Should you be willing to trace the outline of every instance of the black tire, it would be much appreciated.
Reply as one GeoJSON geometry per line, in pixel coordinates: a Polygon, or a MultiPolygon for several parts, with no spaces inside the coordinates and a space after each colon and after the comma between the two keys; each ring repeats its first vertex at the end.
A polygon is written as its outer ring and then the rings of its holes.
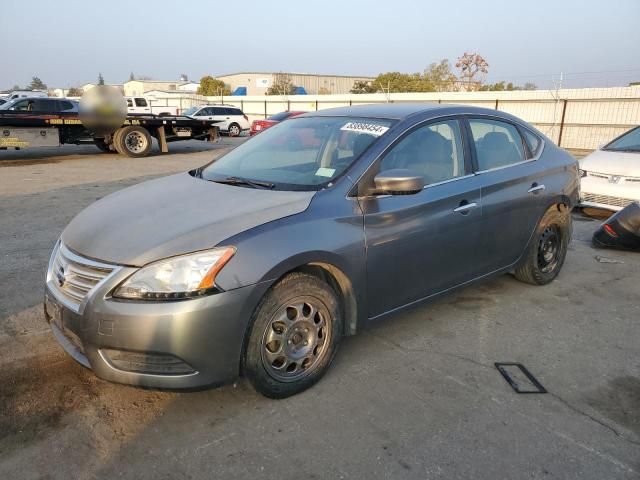
{"type": "Polygon", "coordinates": [[[559,210],[554,209],[547,212],[538,225],[522,262],[515,270],[514,275],[520,281],[534,285],[544,285],[549,283],[557,277],[564,263],[572,232],[572,219],[570,211],[564,207],[559,210]]]}
{"type": "Polygon", "coordinates": [[[231,137],[235,137],[240,135],[242,131],[241,127],[237,123],[233,123],[229,125],[228,132],[228,136],[231,137]]]}
{"type": "Polygon", "coordinates": [[[123,155],[134,158],[138,158],[147,156],[151,150],[152,146],[152,139],[150,134],[145,128],[135,125],[130,125],[117,130],[114,136],[113,141],[115,147],[118,152],[123,155]]]}
{"type": "Polygon", "coordinates": [[[341,338],[343,319],[338,296],[331,286],[317,277],[302,273],[293,273],[286,276],[267,292],[254,312],[243,355],[243,372],[257,392],[270,398],[281,399],[300,393],[318,382],[328,369],[337,351],[341,338]]]}
{"type": "Polygon", "coordinates": [[[111,150],[109,144],[107,144],[103,138],[94,138],[93,140],[95,145],[101,150],[104,152],[110,152],[111,150]]]}

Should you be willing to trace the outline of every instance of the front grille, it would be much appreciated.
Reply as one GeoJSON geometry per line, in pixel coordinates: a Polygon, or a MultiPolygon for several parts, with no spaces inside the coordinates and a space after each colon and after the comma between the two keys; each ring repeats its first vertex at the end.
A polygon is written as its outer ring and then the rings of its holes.
{"type": "Polygon", "coordinates": [[[590,202],[624,208],[635,200],[612,196],[589,193],[583,192],[582,196],[582,200],[586,202],[590,202]]]}
{"type": "Polygon", "coordinates": [[[66,303],[77,311],[81,303],[91,291],[95,287],[103,280],[115,270],[115,266],[94,261],[80,256],[72,252],[61,243],[60,243],[55,252],[53,260],[51,263],[49,275],[49,283],[51,287],[67,301],[66,303]]]}

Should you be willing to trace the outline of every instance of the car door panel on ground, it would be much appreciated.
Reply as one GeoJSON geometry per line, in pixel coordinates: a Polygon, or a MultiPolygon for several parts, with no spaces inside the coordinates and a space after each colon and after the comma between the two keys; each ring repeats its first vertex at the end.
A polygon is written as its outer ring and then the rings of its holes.
{"type": "Polygon", "coordinates": [[[360,198],[364,216],[365,233],[367,244],[367,293],[370,317],[375,317],[450,288],[477,274],[475,259],[477,252],[476,246],[481,226],[482,210],[480,184],[477,178],[469,173],[469,163],[465,161],[465,149],[458,119],[431,122],[413,129],[404,136],[383,155],[372,168],[379,171],[403,168],[424,176],[426,185],[423,190],[412,195],[370,196],[360,198]]]}
{"type": "Polygon", "coordinates": [[[467,120],[474,150],[476,176],[480,179],[483,208],[483,221],[478,246],[479,267],[482,272],[487,273],[507,267],[515,263],[520,257],[536,226],[538,219],[542,216],[546,203],[545,170],[523,139],[518,128],[513,124],[500,120],[485,117],[477,118],[472,117],[467,120]]]}

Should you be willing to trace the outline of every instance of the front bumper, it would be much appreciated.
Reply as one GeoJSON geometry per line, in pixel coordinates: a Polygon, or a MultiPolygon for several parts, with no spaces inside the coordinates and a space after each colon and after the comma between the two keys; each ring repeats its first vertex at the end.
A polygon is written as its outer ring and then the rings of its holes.
{"type": "Polygon", "coordinates": [[[627,180],[623,178],[618,180],[618,183],[612,183],[606,178],[591,176],[581,178],[580,199],[580,205],[583,206],[599,208],[615,211],[620,210],[634,201],[640,201],[640,182],[627,180]]]}
{"type": "Polygon", "coordinates": [[[259,284],[194,299],[170,302],[149,302],[117,300],[109,296],[110,291],[135,269],[124,268],[91,291],[76,312],[66,304],[65,299],[48,281],[45,290],[45,316],[61,346],[78,362],[92,369],[99,378],[115,382],[143,386],[175,389],[190,388],[227,383],[238,376],[245,333],[255,306],[269,285],[259,284]]]}

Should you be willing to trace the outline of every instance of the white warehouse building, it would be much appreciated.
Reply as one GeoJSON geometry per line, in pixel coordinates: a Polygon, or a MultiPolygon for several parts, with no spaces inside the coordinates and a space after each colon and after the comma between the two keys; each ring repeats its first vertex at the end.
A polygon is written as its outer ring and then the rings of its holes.
{"type": "Polygon", "coordinates": [[[241,72],[232,74],[216,76],[217,79],[223,81],[237,95],[264,95],[267,91],[279,77],[286,77],[296,87],[304,89],[304,93],[311,94],[348,94],[356,81],[372,81],[374,77],[358,76],[332,75],[274,72],[241,72]]]}

